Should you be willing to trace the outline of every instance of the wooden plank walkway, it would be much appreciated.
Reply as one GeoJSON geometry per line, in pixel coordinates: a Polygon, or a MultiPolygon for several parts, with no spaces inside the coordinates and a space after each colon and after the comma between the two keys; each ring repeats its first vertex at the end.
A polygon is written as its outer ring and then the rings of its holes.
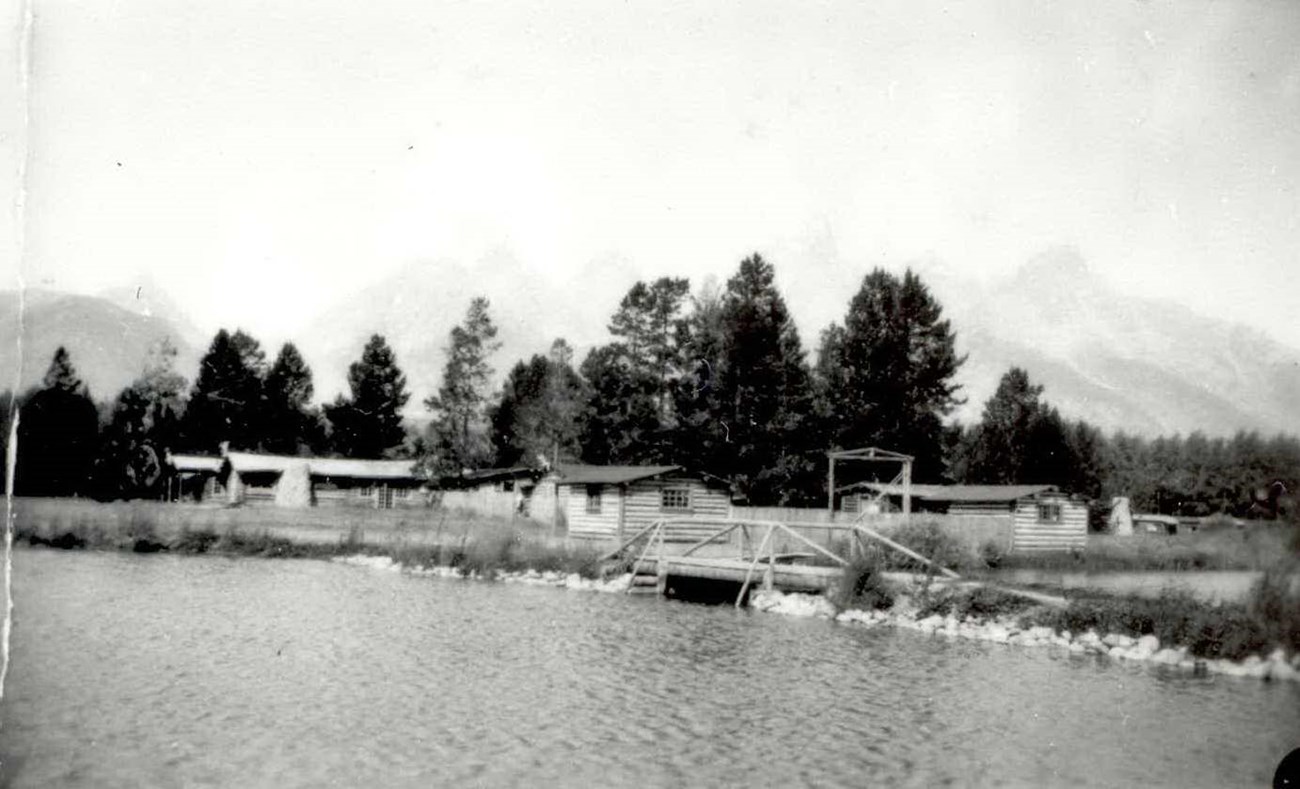
{"type": "MultiPolygon", "coordinates": [[[[761,558],[756,567],[752,558],[711,558],[688,556],[665,556],[661,558],[648,556],[636,562],[634,573],[641,575],[660,575],[744,583],[752,568],[751,580],[761,583],[768,573],[768,562],[761,558]]],[[[778,562],[772,567],[772,585],[778,589],[793,591],[823,591],[835,585],[842,574],[842,568],[778,562]]]]}

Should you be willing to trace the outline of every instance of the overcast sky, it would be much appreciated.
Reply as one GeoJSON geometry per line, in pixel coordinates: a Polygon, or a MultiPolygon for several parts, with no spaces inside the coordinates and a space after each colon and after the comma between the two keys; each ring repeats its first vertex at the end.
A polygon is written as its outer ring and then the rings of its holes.
{"type": "MultiPolygon", "coordinates": [[[[866,269],[928,257],[979,277],[1009,271],[1049,245],[1074,245],[1108,281],[1258,327],[1300,347],[1300,2],[933,3],[897,2],[612,2],[555,3],[286,1],[32,0],[25,255],[3,255],[3,279],[85,292],[152,278],[186,307],[200,326],[237,325],[274,337],[290,334],[324,306],[414,260],[445,259],[470,264],[505,251],[536,274],[580,282],[594,261],[618,261],[633,276],[730,274],[744,255],[758,249],[776,264],[789,302],[816,326],[837,317],[866,269]]],[[[23,153],[20,114],[5,119],[3,145],[12,162],[23,153]]],[[[622,286],[587,296],[607,316],[622,286]]],[[[14,249],[16,226],[7,224],[4,249],[14,249]]],[[[10,78],[0,100],[21,95],[10,78]]]]}

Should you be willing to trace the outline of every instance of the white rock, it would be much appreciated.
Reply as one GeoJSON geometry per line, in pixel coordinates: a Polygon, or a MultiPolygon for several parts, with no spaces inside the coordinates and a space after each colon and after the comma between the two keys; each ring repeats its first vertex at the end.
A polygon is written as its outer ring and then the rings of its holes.
{"type": "Polygon", "coordinates": [[[1103,643],[1110,647],[1116,647],[1129,648],[1135,643],[1134,639],[1125,635],[1112,633],[1107,635],[1103,640],[1102,638],[1103,643]]]}

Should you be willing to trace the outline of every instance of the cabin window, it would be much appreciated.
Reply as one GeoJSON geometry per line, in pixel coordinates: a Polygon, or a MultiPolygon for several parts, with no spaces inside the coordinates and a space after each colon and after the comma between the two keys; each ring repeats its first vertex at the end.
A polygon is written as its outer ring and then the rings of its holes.
{"type": "Polygon", "coordinates": [[[507,479],[502,482],[501,486],[501,490],[505,492],[513,492],[514,488],[514,479],[507,479]]]}
{"type": "Polygon", "coordinates": [[[409,497],[410,490],[406,488],[395,488],[393,490],[394,496],[398,499],[405,499],[409,497]]]}
{"type": "Polygon", "coordinates": [[[1038,521],[1045,523],[1060,523],[1062,520],[1062,509],[1060,503],[1040,503],[1037,505],[1038,515],[1038,521]]]}
{"type": "Polygon", "coordinates": [[[661,490],[661,510],[666,511],[690,511],[690,491],[686,488],[665,488],[661,490]]]}
{"type": "Polygon", "coordinates": [[[355,489],[357,497],[366,498],[373,496],[373,489],[368,486],[363,486],[355,489]]]}
{"type": "Polygon", "coordinates": [[[598,485],[589,485],[586,489],[586,513],[591,514],[600,514],[601,510],[601,500],[602,486],[598,485]]]}

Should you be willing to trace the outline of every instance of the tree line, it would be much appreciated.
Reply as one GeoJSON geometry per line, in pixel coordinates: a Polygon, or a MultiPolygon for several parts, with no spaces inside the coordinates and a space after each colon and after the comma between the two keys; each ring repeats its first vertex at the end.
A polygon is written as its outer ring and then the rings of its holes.
{"type": "Polygon", "coordinates": [[[1242,432],[1231,438],[1106,436],[1093,425],[1063,417],[1021,368],[1007,370],[975,425],[952,425],[949,416],[961,401],[956,375],[963,362],[941,306],[916,274],[872,270],[849,301],[844,316],[823,330],[810,360],[768,262],[755,253],[723,284],[708,281],[693,292],[685,278],[664,277],[634,284],[620,300],[607,325],[610,339],[576,362],[571,345],[557,338],[546,353],[516,362],[495,391],[492,361],[500,346],[487,298],[476,298],[448,338],[442,384],[423,404],[430,423],[418,432],[402,419],[410,394],[392,349],[381,335],[372,336],[348,371],[349,393],[317,409],[310,370],[293,343],[285,343],[269,365],[260,344],[244,331],[218,331],[203,358],[192,387],[174,368],[175,350],[165,344],[154,350],[139,377],[109,404],[96,407],[63,348],[56,353],[43,383],[21,395],[16,490],[24,495],[88,495],[104,498],[156,497],[164,483],[166,451],[215,455],[222,447],[283,454],[413,458],[436,476],[454,476],[467,469],[566,462],[682,465],[727,481],[736,500],[756,505],[816,506],[825,502],[825,451],[874,445],[912,455],[917,482],[1054,484],[1094,500],[1128,494],[1137,510],[1179,514],[1275,514],[1279,491],[1300,485],[1300,440],[1242,432]]]}

